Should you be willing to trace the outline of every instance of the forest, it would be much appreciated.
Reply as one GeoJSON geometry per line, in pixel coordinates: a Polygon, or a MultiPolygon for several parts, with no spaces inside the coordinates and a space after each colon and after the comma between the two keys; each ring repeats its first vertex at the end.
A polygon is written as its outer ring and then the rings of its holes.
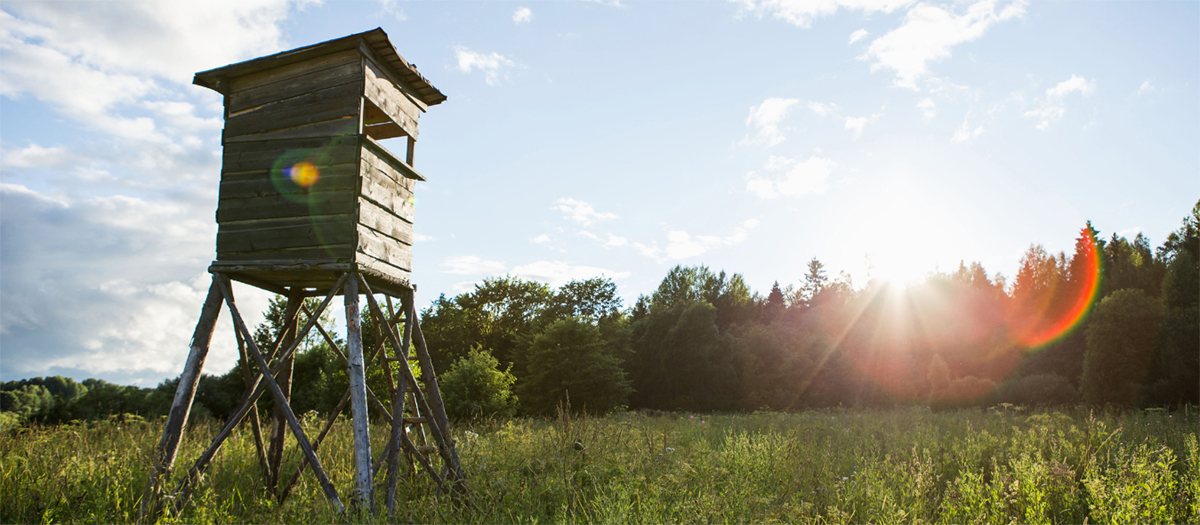
{"type": "MultiPolygon", "coordinates": [[[[675,266],[654,291],[625,306],[611,278],[576,280],[557,288],[513,277],[487,279],[468,293],[440,297],[420,315],[450,415],[455,419],[550,415],[568,395],[572,406],[597,415],[623,409],[675,412],[799,411],[814,408],[879,408],[918,405],[936,410],[993,406],[1046,406],[1173,407],[1200,402],[1200,201],[1177,229],[1154,249],[1145,236],[1103,235],[1088,223],[1077,233],[1073,253],[1050,253],[1038,244],[1026,249],[1014,278],[990,273],[978,263],[962,263],[954,271],[930,273],[921,283],[904,286],[874,280],[858,288],[845,273],[833,277],[815,257],[795,284],[773,286],[765,296],[749,288],[741,275],[699,266],[675,266]]],[[[116,414],[160,416],[168,411],[178,379],[164,381],[155,388],[126,387],[91,378],[81,382],[56,376],[0,384],[0,427],[100,419],[116,414]]],[[[311,334],[295,362],[293,407],[298,414],[332,411],[347,388],[346,370],[320,335],[311,334]]],[[[224,374],[202,376],[193,414],[225,419],[245,389],[241,369],[236,366],[224,374]]],[[[284,298],[276,297],[254,335],[261,346],[271,342],[282,325],[284,298]]],[[[364,310],[364,346],[373,347],[378,338],[370,312],[364,310]]],[[[382,369],[375,367],[367,382],[382,392],[382,369]]]]}

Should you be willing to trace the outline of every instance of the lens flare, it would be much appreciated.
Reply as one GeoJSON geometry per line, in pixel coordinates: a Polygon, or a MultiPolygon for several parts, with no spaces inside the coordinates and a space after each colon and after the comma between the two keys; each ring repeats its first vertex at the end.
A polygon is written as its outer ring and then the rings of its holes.
{"type": "Polygon", "coordinates": [[[314,185],[317,181],[319,177],[319,170],[313,163],[306,161],[296,163],[286,170],[288,178],[295,184],[302,188],[308,188],[314,185]]]}
{"type": "Polygon", "coordinates": [[[1086,316],[1096,299],[1100,289],[1102,270],[1100,254],[1093,235],[1086,229],[1081,237],[1084,274],[1076,287],[1068,292],[1073,294],[1068,300],[1067,306],[1057,316],[1024,329],[1013,329],[1017,342],[1028,349],[1036,349],[1054,341],[1071,332],[1086,316]]]}

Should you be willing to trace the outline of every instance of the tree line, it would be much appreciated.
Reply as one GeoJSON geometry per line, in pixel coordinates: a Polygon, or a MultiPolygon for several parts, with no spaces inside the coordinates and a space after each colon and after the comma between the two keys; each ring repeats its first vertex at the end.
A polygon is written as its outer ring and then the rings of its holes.
{"type": "MultiPolygon", "coordinates": [[[[856,288],[848,275],[830,276],[818,258],[809,261],[806,274],[789,287],[775,284],[765,296],[750,289],[742,276],[700,266],[672,268],[654,291],[626,308],[611,278],[577,279],[558,288],[513,277],[486,279],[471,292],[437,298],[419,317],[450,415],[457,418],[549,414],[568,396],[573,407],[599,413],[624,408],[686,411],[797,410],[822,407],[879,407],[918,403],[939,409],[1007,403],[1025,405],[1072,405],[1081,403],[1127,407],[1169,407],[1200,402],[1200,201],[1177,229],[1156,249],[1140,232],[1131,240],[1116,234],[1104,237],[1088,223],[1079,231],[1073,253],[1049,253],[1040,245],[1029,246],[1012,281],[975,263],[928,275],[922,283],[904,287],[876,280],[856,288]]],[[[167,413],[178,379],[147,389],[53,377],[0,384],[0,406],[8,419],[54,422],[125,412],[151,416],[167,413]]],[[[302,343],[293,372],[292,406],[297,413],[333,411],[347,387],[346,369],[323,335],[313,333],[302,343]]],[[[202,375],[194,411],[222,419],[231,414],[245,387],[246,373],[239,365],[223,375],[202,375]]],[[[254,336],[259,346],[268,346],[283,326],[285,298],[275,297],[254,336]]],[[[364,348],[372,349],[381,338],[372,315],[363,310],[364,348]]],[[[386,392],[382,367],[369,368],[368,387],[386,392]]],[[[269,410],[272,401],[264,395],[259,408],[269,410]]]]}

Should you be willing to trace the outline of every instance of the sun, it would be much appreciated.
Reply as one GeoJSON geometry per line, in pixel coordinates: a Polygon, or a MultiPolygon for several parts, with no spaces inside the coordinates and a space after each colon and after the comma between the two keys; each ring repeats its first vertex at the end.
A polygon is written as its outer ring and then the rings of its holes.
{"type": "Polygon", "coordinates": [[[959,224],[937,201],[928,191],[924,191],[901,179],[881,185],[875,192],[859,201],[855,214],[842,238],[843,249],[864,254],[867,273],[871,280],[879,280],[898,286],[904,287],[921,282],[929,274],[948,262],[944,260],[948,255],[952,258],[957,238],[961,238],[959,224]]]}

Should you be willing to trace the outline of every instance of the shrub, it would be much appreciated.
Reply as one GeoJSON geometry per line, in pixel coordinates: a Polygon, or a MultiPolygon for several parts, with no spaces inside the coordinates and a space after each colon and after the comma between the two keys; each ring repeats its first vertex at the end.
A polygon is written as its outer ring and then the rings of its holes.
{"type": "Polygon", "coordinates": [[[1026,376],[1004,384],[996,395],[996,403],[1010,403],[1015,405],[1038,406],[1044,405],[1057,406],[1072,405],[1079,402],[1079,394],[1066,378],[1053,373],[1026,376]]]}
{"type": "Polygon", "coordinates": [[[625,406],[631,389],[620,361],[603,339],[599,328],[582,319],[574,318],[554,322],[533,340],[527,353],[527,376],[518,387],[524,408],[534,414],[550,414],[569,393],[572,405],[594,413],[605,413],[625,406]]]}
{"type": "Polygon", "coordinates": [[[519,399],[511,392],[515,377],[507,370],[499,370],[499,361],[487,351],[477,347],[468,352],[466,356],[461,358],[444,374],[439,379],[439,384],[448,416],[458,419],[466,419],[482,416],[510,417],[514,412],[519,399]]]}

